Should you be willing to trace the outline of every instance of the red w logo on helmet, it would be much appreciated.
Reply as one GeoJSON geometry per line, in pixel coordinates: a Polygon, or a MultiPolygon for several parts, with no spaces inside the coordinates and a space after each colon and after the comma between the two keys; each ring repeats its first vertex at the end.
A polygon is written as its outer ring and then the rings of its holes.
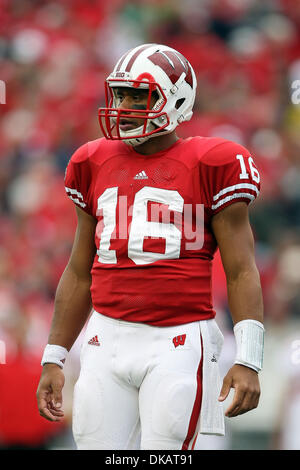
{"type": "Polygon", "coordinates": [[[184,335],[180,335],[173,338],[173,343],[175,348],[179,346],[180,345],[182,345],[182,347],[185,343],[186,338],[186,334],[182,334],[184,335]]]}
{"type": "Polygon", "coordinates": [[[175,84],[182,74],[182,73],[186,73],[185,81],[193,88],[193,80],[191,68],[188,61],[179,53],[171,51],[165,51],[157,51],[148,58],[151,62],[160,67],[169,77],[172,83],[175,84]]]}

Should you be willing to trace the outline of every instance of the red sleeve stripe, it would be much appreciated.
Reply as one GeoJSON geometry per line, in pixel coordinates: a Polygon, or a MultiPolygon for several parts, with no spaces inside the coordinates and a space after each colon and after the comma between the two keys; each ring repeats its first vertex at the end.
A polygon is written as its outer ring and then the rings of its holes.
{"type": "Polygon", "coordinates": [[[213,200],[215,201],[219,199],[220,197],[229,192],[231,192],[240,189],[249,189],[253,191],[258,195],[259,194],[259,190],[258,189],[255,185],[246,183],[241,183],[223,189],[218,193],[214,196],[213,195],[213,200]]]}
{"type": "Polygon", "coordinates": [[[233,194],[228,196],[223,199],[222,199],[216,204],[211,206],[211,209],[214,210],[218,208],[222,205],[234,199],[241,198],[246,198],[251,200],[252,202],[255,198],[255,196],[249,193],[235,193],[233,194]]]}

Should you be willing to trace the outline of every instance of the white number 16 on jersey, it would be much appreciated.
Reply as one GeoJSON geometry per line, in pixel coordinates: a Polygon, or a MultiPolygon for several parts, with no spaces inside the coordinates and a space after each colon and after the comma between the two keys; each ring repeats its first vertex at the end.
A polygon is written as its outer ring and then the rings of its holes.
{"type": "MultiPolygon", "coordinates": [[[[260,177],[259,172],[255,166],[254,163],[252,156],[248,157],[248,162],[252,178],[257,184],[260,182],[260,177]]],[[[241,168],[240,179],[249,179],[249,175],[247,171],[245,161],[243,155],[239,154],[237,154],[235,158],[239,160],[241,168]]]]}
{"type": "MultiPolygon", "coordinates": [[[[183,213],[184,201],[178,191],[145,186],[136,193],[133,206],[132,215],[132,219],[128,241],[128,257],[137,265],[149,264],[161,259],[174,259],[179,258],[180,252],[182,233],[174,224],[170,223],[156,222],[147,220],[148,214],[148,202],[155,202],[167,205],[170,211],[183,213]],[[165,239],[165,253],[147,252],[143,251],[143,242],[146,237],[159,237],[165,239]]],[[[112,235],[116,227],[116,211],[118,200],[118,187],[112,188],[107,188],[98,199],[98,211],[102,209],[104,227],[101,236],[99,248],[97,251],[98,257],[98,262],[106,264],[117,264],[116,251],[109,248],[112,235]]]]}

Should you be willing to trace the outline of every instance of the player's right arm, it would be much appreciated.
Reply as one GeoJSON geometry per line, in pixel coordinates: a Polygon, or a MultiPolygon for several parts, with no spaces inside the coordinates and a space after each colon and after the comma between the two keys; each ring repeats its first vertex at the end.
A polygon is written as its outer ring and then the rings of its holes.
{"type": "MultiPolygon", "coordinates": [[[[91,279],[91,269],[96,249],[94,238],[97,220],[75,205],[77,216],[77,227],[73,245],[69,261],[62,275],[57,288],[55,299],[54,313],[48,341],[48,344],[61,345],[69,351],[83,327],[87,319],[92,307],[90,291],[91,279]]],[[[41,378],[37,391],[37,399],[40,415],[51,421],[59,421],[63,416],[63,411],[61,410],[62,398],[62,389],[64,385],[64,375],[62,369],[56,364],[50,363],[46,363],[43,367],[41,378]]]]}

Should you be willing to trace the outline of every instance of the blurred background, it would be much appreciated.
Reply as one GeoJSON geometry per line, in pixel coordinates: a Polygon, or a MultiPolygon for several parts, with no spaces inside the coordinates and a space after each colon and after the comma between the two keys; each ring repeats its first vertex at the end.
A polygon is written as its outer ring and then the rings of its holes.
{"type": "MultiPolygon", "coordinates": [[[[63,180],[65,168],[74,150],[87,141],[101,137],[96,111],[104,102],[104,80],[119,57],[130,48],[146,42],[164,43],[180,51],[191,63],[197,75],[198,89],[193,120],[178,127],[180,137],[195,135],[224,137],[246,146],[253,154],[262,176],[262,189],[259,199],[249,208],[256,242],[256,256],[264,292],[266,330],[264,369],[260,375],[262,392],[259,408],[243,416],[226,420],[227,437],[201,437],[197,443],[197,449],[300,449],[300,98],[295,87],[300,79],[300,0],[70,0],[0,0],[0,78],[6,85],[6,98],[0,107],[0,448],[75,449],[71,429],[72,390],[79,372],[80,337],[76,342],[65,365],[66,380],[64,399],[65,421],[59,424],[47,422],[38,415],[35,396],[41,370],[40,361],[48,336],[56,287],[70,255],[75,227],[75,209],[65,194],[63,180]]],[[[218,254],[214,266],[214,295],[218,323],[226,337],[220,365],[224,376],[236,355],[227,303],[224,275],[218,254]]]]}

